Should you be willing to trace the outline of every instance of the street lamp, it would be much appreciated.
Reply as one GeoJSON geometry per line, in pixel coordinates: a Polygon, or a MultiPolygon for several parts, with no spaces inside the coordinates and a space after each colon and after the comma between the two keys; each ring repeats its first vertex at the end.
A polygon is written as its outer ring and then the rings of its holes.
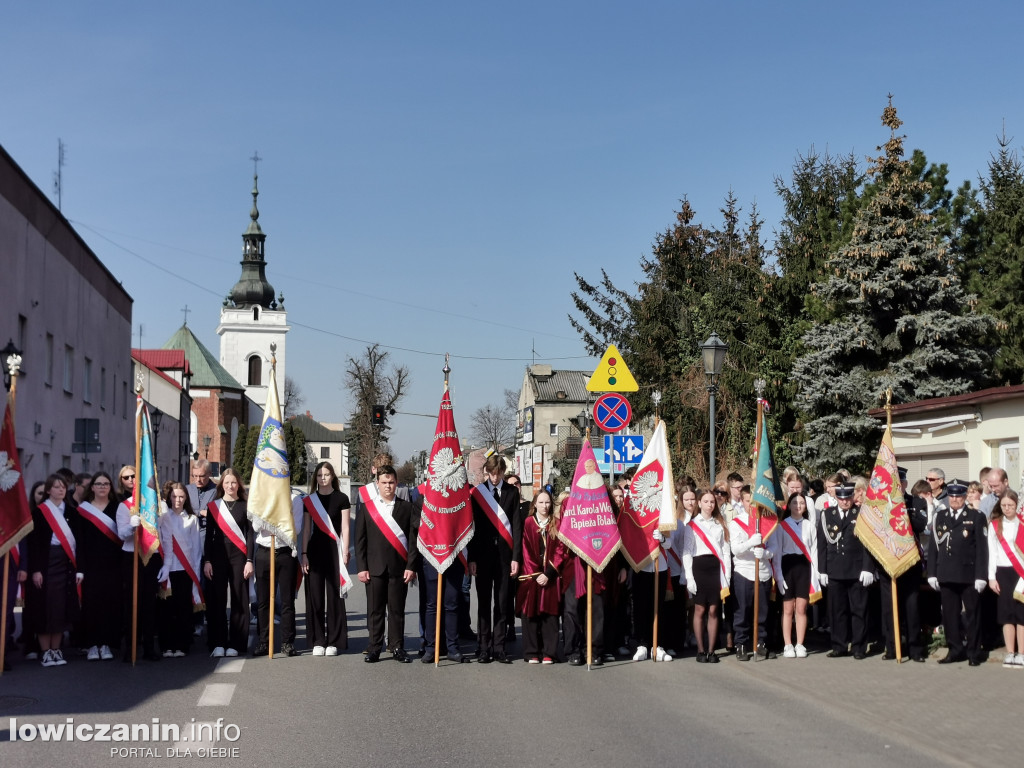
{"type": "Polygon", "coordinates": [[[203,443],[204,447],[204,458],[208,459],[209,449],[212,442],[212,436],[206,433],[202,438],[203,443]]]}
{"type": "Polygon", "coordinates": [[[702,352],[705,372],[708,378],[710,437],[709,448],[709,484],[714,485],[716,475],[715,466],[715,442],[716,438],[715,421],[715,399],[718,389],[717,379],[721,372],[728,346],[713,332],[709,338],[700,346],[702,352]]]}
{"type": "Polygon", "coordinates": [[[22,351],[14,345],[13,339],[9,339],[7,344],[0,352],[0,365],[3,369],[3,377],[5,389],[10,391],[12,377],[7,362],[8,358],[12,356],[21,356],[22,351]]]}
{"type": "Polygon", "coordinates": [[[153,455],[154,465],[157,465],[158,451],[158,440],[162,419],[164,415],[158,408],[154,408],[151,413],[151,422],[153,429],[153,455]]]}
{"type": "Polygon", "coordinates": [[[573,420],[580,433],[581,437],[585,435],[589,422],[589,415],[586,409],[583,409],[573,420]]]}

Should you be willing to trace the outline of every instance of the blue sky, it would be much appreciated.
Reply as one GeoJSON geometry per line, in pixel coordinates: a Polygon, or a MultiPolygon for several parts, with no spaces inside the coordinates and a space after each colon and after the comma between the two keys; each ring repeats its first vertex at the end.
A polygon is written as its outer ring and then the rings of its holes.
{"type": "MultiPolygon", "coordinates": [[[[568,321],[574,270],[593,278],[602,267],[627,288],[639,277],[638,263],[686,195],[704,222],[715,223],[723,197],[732,189],[746,213],[756,201],[769,239],[781,212],[772,179],[788,173],[796,155],[811,148],[866,158],[888,137],[879,116],[891,91],[911,147],[949,165],[952,187],[983,172],[1005,118],[1007,135],[1024,137],[1019,36],[1024,10],[1015,2],[955,3],[537,2],[512,3],[184,2],[171,4],[92,2],[7,3],[0,12],[0,142],[43,190],[51,190],[59,136],[67,146],[62,210],[135,299],[135,343],[142,323],[144,346],[159,346],[180,326],[187,303],[191,328],[216,353],[219,302],[238,278],[242,233],[248,224],[253,150],[260,152],[260,222],[267,236],[268,276],[289,308],[288,374],[299,382],[316,419],[344,422],[351,408],[341,384],[346,360],[366,346],[330,333],[394,346],[393,361],[411,367],[412,387],[402,411],[437,414],[444,352],[452,352],[452,391],[458,429],[468,437],[470,413],[518,387],[532,351],[557,367],[593,369],[568,321]]],[[[400,415],[393,418],[392,442],[401,461],[430,442],[433,420],[400,415]]]]}

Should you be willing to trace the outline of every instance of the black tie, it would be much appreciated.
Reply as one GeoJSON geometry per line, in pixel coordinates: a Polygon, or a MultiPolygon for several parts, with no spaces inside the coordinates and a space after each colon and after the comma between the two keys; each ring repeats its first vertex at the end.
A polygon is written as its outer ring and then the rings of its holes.
{"type": "Polygon", "coordinates": [[[493,491],[494,498],[496,502],[500,504],[500,499],[498,490],[497,486],[494,486],[493,491]]]}

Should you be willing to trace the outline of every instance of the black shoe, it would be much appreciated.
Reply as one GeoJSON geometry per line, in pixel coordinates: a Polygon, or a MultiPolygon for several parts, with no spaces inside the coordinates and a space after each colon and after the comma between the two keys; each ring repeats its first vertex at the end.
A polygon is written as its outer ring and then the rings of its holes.
{"type": "Polygon", "coordinates": [[[454,653],[450,652],[447,655],[447,660],[454,663],[470,663],[471,661],[470,656],[457,652],[454,653]]]}
{"type": "Polygon", "coordinates": [[[726,655],[730,655],[737,652],[737,647],[733,646],[726,646],[724,650],[726,655]]]}
{"type": "Polygon", "coordinates": [[[426,664],[430,664],[434,663],[434,653],[428,653],[424,652],[420,659],[421,663],[426,664]]]}
{"type": "Polygon", "coordinates": [[[503,664],[511,664],[512,660],[509,658],[505,652],[498,652],[494,657],[497,662],[503,664]]]}
{"type": "Polygon", "coordinates": [[[596,654],[593,659],[591,666],[603,666],[604,663],[602,654],[596,654]]]}
{"type": "Polygon", "coordinates": [[[866,652],[858,650],[853,653],[853,658],[856,660],[864,660],[866,657],[866,652]]]}
{"type": "Polygon", "coordinates": [[[161,656],[154,650],[148,650],[142,655],[142,659],[153,662],[157,662],[161,661],[161,656]]]}
{"type": "Polygon", "coordinates": [[[910,657],[911,661],[921,663],[925,663],[926,659],[923,655],[917,654],[912,654],[910,657]]]}
{"type": "Polygon", "coordinates": [[[253,651],[253,657],[269,656],[269,650],[268,646],[264,645],[260,645],[255,647],[253,651]]]}
{"type": "Polygon", "coordinates": [[[287,657],[292,657],[296,655],[296,652],[292,644],[288,643],[283,643],[280,650],[280,654],[287,657]]]}
{"type": "Polygon", "coordinates": [[[776,653],[768,651],[765,644],[761,643],[755,649],[756,660],[775,659],[776,657],[776,653]]]}
{"type": "Polygon", "coordinates": [[[478,661],[482,664],[487,664],[491,663],[493,659],[490,653],[486,652],[482,652],[479,656],[478,661]]]}
{"type": "Polygon", "coordinates": [[[708,653],[698,651],[696,658],[697,663],[708,663],[708,653]]]}
{"type": "Polygon", "coordinates": [[[834,649],[829,651],[826,655],[827,658],[837,658],[849,656],[849,652],[845,650],[840,650],[834,649]]]}
{"type": "Polygon", "coordinates": [[[367,651],[363,661],[366,663],[377,663],[380,659],[380,652],[378,651],[371,652],[367,651]]]}
{"type": "Polygon", "coordinates": [[[715,652],[708,652],[707,657],[707,663],[716,664],[721,662],[718,656],[715,652]]]}
{"type": "Polygon", "coordinates": [[[974,667],[979,666],[982,662],[980,659],[976,658],[970,658],[968,662],[970,667],[974,667]]]}
{"type": "Polygon", "coordinates": [[[411,663],[412,661],[411,657],[403,649],[399,648],[392,652],[392,658],[396,661],[402,663],[411,663]]]}
{"type": "Polygon", "coordinates": [[[569,666],[583,666],[585,663],[580,654],[574,653],[569,656],[568,660],[569,666]]]}
{"type": "Polygon", "coordinates": [[[742,661],[743,662],[748,661],[751,657],[751,653],[747,651],[746,647],[743,645],[738,645],[735,650],[735,654],[738,661],[742,661]]]}
{"type": "Polygon", "coordinates": [[[950,652],[943,658],[938,660],[938,664],[944,664],[957,663],[966,659],[963,655],[950,652]]]}
{"type": "Polygon", "coordinates": [[[882,656],[882,659],[888,661],[895,660],[896,658],[895,652],[887,649],[882,656]]]}

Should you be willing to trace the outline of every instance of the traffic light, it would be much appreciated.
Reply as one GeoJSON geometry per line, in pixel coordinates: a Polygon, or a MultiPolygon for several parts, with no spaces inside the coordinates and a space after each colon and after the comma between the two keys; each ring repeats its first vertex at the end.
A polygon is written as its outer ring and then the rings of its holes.
{"type": "Polygon", "coordinates": [[[383,426],[385,423],[385,408],[381,405],[374,405],[372,411],[372,424],[376,426],[383,426]]]}

